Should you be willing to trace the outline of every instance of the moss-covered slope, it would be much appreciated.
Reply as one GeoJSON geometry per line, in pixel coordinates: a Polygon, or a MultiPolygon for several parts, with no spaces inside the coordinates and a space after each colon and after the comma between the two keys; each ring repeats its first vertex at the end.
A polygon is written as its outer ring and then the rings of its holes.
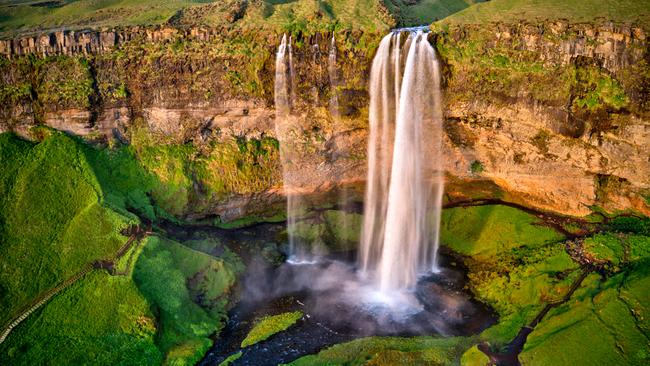
{"type": "Polygon", "coordinates": [[[55,134],[38,145],[25,142],[10,134],[1,134],[0,139],[0,149],[2,157],[0,212],[0,254],[2,261],[0,280],[3,295],[0,300],[0,323],[6,323],[21,308],[42,292],[55,286],[93,260],[111,257],[127,239],[120,232],[130,224],[138,221],[132,215],[120,214],[103,206],[104,196],[92,168],[81,150],[72,139],[61,134],[55,134]]]}
{"type": "Polygon", "coordinates": [[[142,168],[130,150],[97,150],[76,139],[44,129],[44,140],[37,144],[26,142],[11,134],[0,134],[0,157],[5,167],[0,176],[0,248],[1,255],[0,278],[2,317],[0,321],[3,327],[37,297],[97,260],[109,260],[116,268],[110,275],[102,269],[96,269],[58,294],[18,326],[0,346],[0,363],[16,365],[89,363],[104,364],[147,364],[197,362],[212,343],[208,337],[220,330],[237,276],[243,269],[238,257],[226,250],[219,258],[196,251],[179,243],[160,238],[149,238],[142,244],[135,244],[120,260],[113,263],[116,253],[128,239],[121,230],[140,221],[136,214],[153,220],[167,215],[148,196],[161,184],[142,168]]]}

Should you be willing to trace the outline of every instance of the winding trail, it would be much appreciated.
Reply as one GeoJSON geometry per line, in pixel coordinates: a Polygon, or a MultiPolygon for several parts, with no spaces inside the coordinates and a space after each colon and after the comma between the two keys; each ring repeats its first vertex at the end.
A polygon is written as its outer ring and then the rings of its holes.
{"type": "Polygon", "coordinates": [[[98,260],[85,264],[80,271],[71,276],[57,286],[41,294],[31,302],[5,327],[0,335],[0,344],[2,344],[14,329],[30,315],[46,303],[53,297],[82,278],[91,271],[104,269],[108,271],[110,275],[126,275],[129,271],[133,256],[133,251],[129,258],[125,270],[118,273],[115,269],[116,262],[130,250],[134,242],[138,243],[144,238],[151,233],[151,225],[147,230],[143,230],[138,224],[130,227],[127,231],[130,235],[126,243],[120,247],[113,257],[103,260],[98,260]]]}

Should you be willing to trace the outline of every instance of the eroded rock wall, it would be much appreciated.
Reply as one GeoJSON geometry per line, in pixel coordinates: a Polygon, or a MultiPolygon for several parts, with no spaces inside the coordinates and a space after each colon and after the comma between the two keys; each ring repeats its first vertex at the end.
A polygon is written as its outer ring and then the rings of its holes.
{"type": "Polygon", "coordinates": [[[447,63],[446,96],[447,134],[450,139],[450,171],[457,176],[478,176],[490,178],[511,195],[509,199],[543,208],[574,215],[586,215],[594,205],[608,210],[633,209],[647,213],[650,163],[650,122],[648,110],[649,54],[645,33],[641,28],[623,27],[607,24],[597,26],[581,24],[550,23],[539,25],[496,25],[491,29],[483,27],[469,27],[441,30],[438,40],[439,50],[447,63]]]}
{"type": "MultiPolygon", "coordinates": [[[[650,120],[648,116],[649,54],[645,32],[640,28],[611,25],[551,23],[455,27],[435,30],[431,37],[444,63],[447,169],[453,182],[492,181],[506,199],[571,215],[586,215],[594,205],[610,210],[633,209],[647,213],[650,194],[650,120]]],[[[273,99],[274,54],[281,34],[231,32],[226,30],[164,28],[65,32],[1,42],[0,53],[7,55],[2,59],[0,129],[28,135],[31,126],[43,124],[99,142],[132,143],[134,130],[149,135],[149,144],[191,146],[193,159],[201,162],[224,152],[225,146],[242,149],[241,140],[275,139],[273,99]]],[[[367,127],[368,75],[374,52],[383,34],[336,33],[340,85],[330,87],[327,62],[331,34],[294,35],[297,102],[294,110],[301,132],[294,137],[304,159],[296,163],[301,170],[306,192],[325,189],[342,182],[356,182],[364,180],[367,127]],[[328,107],[332,92],[338,97],[340,117],[333,117],[328,107]]],[[[279,171],[260,180],[241,173],[241,160],[228,169],[220,162],[218,175],[236,176],[225,183],[187,167],[185,171],[182,206],[173,213],[191,219],[217,215],[230,219],[257,212],[269,201],[280,202],[281,183],[279,162],[263,164],[279,171]]]]}

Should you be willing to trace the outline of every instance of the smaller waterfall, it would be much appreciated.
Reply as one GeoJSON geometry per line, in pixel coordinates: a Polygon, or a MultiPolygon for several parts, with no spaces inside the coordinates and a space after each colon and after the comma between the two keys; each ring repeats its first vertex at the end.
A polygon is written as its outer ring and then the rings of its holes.
{"type": "Polygon", "coordinates": [[[330,85],[330,100],[329,107],[332,118],[336,121],[340,118],[339,110],[338,93],[338,88],[339,84],[337,62],[337,58],[336,41],[333,33],[331,40],[328,58],[328,70],[330,85]]]}
{"type": "Polygon", "coordinates": [[[414,288],[419,273],[437,270],[437,255],[444,176],[442,161],[442,120],[439,65],[434,49],[429,43],[424,28],[415,28],[390,33],[381,42],[371,68],[370,95],[370,130],[368,148],[368,173],[365,203],[364,221],[359,254],[360,267],[365,274],[372,277],[383,291],[414,288]],[[402,32],[408,32],[407,40],[402,41],[402,32]]]}
{"type": "Polygon", "coordinates": [[[296,82],[294,64],[293,60],[292,39],[291,35],[289,38],[289,42],[287,46],[288,50],[289,66],[289,74],[291,94],[291,105],[295,105],[296,100],[296,96],[295,92],[296,88],[296,82]]]}
{"type": "Polygon", "coordinates": [[[276,54],[274,93],[276,113],[276,128],[281,125],[282,119],[286,118],[289,114],[293,100],[289,97],[293,91],[292,83],[288,82],[292,79],[293,72],[291,70],[293,67],[291,46],[287,42],[287,37],[285,33],[282,38],[276,54]],[[287,53],[289,56],[289,62],[287,62],[287,53]]]}
{"type": "Polygon", "coordinates": [[[293,62],[293,52],[291,44],[292,39],[284,34],[276,55],[274,92],[276,113],[275,120],[275,131],[280,144],[280,156],[283,172],[283,186],[287,200],[287,226],[290,257],[300,258],[304,256],[296,242],[295,233],[297,218],[301,211],[302,203],[297,191],[300,186],[298,177],[300,173],[294,165],[297,160],[298,154],[297,148],[292,142],[292,137],[298,127],[298,121],[292,113],[292,109],[295,104],[296,94],[295,72],[293,62]]]}

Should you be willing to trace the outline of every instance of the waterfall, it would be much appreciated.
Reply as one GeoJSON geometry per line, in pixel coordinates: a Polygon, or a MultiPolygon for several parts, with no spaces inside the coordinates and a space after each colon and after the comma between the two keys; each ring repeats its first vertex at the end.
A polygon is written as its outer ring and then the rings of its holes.
{"type": "Polygon", "coordinates": [[[414,288],[419,273],[437,270],[437,255],[444,176],[442,161],[442,119],[439,64],[433,47],[428,43],[426,30],[416,28],[391,33],[382,39],[371,68],[369,117],[370,127],[368,147],[368,171],[363,224],[359,255],[359,265],[363,273],[373,279],[383,291],[414,288]],[[402,43],[402,33],[409,35],[402,43]]]}
{"type": "Polygon", "coordinates": [[[293,71],[291,71],[293,65],[292,56],[289,56],[291,63],[287,64],[287,49],[289,55],[291,55],[292,51],[290,47],[290,42],[288,46],[286,34],[283,36],[276,55],[275,74],[275,80],[274,89],[275,93],[276,123],[276,129],[289,114],[291,109],[292,101],[289,96],[293,91],[292,85],[288,82],[292,79],[293,71]]]}
{"type": "Polygon", "coordinates": [[[293,55],[291,43],[291,37],[287,38],[286,33],[282,39],[276,55],[274,92],[276,113],[275,120],[275,131],[280,144],[280,157],[283,173],[283,186],[287,201],[287,227],[289,246],[289,257],[298,260],[306,256],[296,243],[295,230],[298,216],[302,206],[300,198],[296,191],[299,187],[299,173],[293,164],[299,156],[296,145],[292,143],[292,136],[296,133],[295,130],[299,128],[298,121],[291,112],[296,100],[295,93],[296,88],[295,79],[295,73],[293,65],[293,55]]]}
{"type": "Polygon", "coordinates": [[[328,58],[328,72],[330,84],[330,102],[329,107],[331,116],[335,121],[339,119],[338,86],[339,84],[338,81],[337,56],[336,47],[336,43],[334,34],[333,33],[331,40],[328,58]]]}

